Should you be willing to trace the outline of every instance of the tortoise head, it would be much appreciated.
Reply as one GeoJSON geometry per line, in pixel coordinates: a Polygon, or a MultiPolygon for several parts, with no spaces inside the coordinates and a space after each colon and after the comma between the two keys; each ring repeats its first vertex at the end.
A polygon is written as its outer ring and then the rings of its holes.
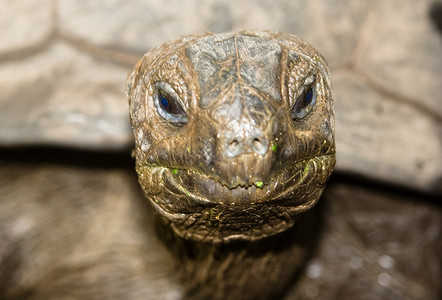
{"type": "Polygon", "coordinates": [[[127,91],[130,108],[130,115],[135,137],[136,168],[143,191],[161,215],[167,220],[178,235],[187,238],[216,242],[237,239],[255,240],[281,232],[293,225],[297,215],[313,206],[319,197],[335,163],[334,120],[329,75],[325,61],[313,47],[293,36],[275,32],[241,32],[213,35],[189,36],[166,43],[146,54],[137,64],[128,79],[127,91]]]}

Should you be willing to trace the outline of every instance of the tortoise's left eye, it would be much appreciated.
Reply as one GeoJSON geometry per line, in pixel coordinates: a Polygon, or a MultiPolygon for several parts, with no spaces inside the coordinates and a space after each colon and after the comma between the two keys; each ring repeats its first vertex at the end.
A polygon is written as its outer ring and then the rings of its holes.
{"type": "Polygon", "coordinates": [[[296,101],[292,108],[291,113],[292,119],[295,120],[301,119],[308,115],[310,113],[314,106],[316,102],[316,94],[315,83],[313,82],[303,87],[303,91],[296,101]]]}
{"type": "Polygon", "coordinates": [[[156,88],[154,96],[154,103],[158,113],[162,118],[169,122],[177,125],[181,125],[187,123],[187,115],[177,95],[170,85],[164,82],[156,83],[156,88]]]}

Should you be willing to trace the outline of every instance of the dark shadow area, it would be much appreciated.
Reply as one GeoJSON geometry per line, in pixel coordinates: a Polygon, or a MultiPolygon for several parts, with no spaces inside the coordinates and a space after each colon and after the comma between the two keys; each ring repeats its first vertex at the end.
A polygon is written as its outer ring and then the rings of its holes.
{"type": "Polygon", "coordinates": [[[30,164],[36,164],[49,163],[53,164],[75,166],[87,168],[134,168],[134,162],[129,152],[111,152],[97,151],[81,150],[59,147],[21,147],[19,148],[0,148],[0,162],[6,163],[9,162],[20,162],[30,164]]]}
{"type": "Polygon", "coordinates": [[[441,36],[442,36],[442,2],[433,2],[429,9],[429,16],[434,26],[438,31],[441,36]]]}
{"type": "Polygon", "coordinates": [[[437,188],[436,186],[433,193],[425,193],[421,191],[407,186],[391,184],[378,180],[364,176],[359,174],[339,172],[340,171],[335,171],[330,178],[328,185],[331,185],[338,182],[344,182],[354,186],[365,187],[377,191],[381,191],[388,194],[394,194],[400,196],[405,196],[436,204],[440,206],[442,203],[440,200],[442,195],[440,193],[437,188]]]}

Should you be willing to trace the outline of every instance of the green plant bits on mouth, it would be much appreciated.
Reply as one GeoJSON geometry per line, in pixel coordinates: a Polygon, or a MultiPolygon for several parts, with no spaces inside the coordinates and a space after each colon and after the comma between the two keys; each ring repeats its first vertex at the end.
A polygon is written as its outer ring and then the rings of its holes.
{"type": "Polygon", "coordinates": [[[257,182],[255,182],[254,185],[259,188],[262,188],[263,186],[263,182],[261,181],[257,182]]]}
{"type": "Polygon", "coordinates": [[[309,165],[306,165],[304,168],[303,174],[304,172],[304,174],[308,172],[310,168],[309,165]]]}
{"type": "Polygon", "coordinates": [[[177,174],[179,170],[177,168],[173,168],[172,171],[173,174],[177,174]]]}
{"type": "Polygon", "coordinates": [[[277,152],[277,148],[278,144],[275,142],[271,144],[273,145],[271,147],[273,152],[277,152]]]}
{"type": "Polygon", "coordinates": [[[302,172],[301,182],[303,182],[304,178],[309,171],[310,170],[310,166],[307,164],[304,168],[302,172]]]}

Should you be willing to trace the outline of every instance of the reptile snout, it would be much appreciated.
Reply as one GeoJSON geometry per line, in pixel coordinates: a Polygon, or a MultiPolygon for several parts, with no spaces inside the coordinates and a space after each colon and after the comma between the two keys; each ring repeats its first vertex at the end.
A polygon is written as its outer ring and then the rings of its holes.
{"type": "Polygon", "coordinates": [[[212,116],[216,123],[220,125],[217,134],[217,144],[220,152],[225,159],[234,159],[246,154],[265,156],[269,150],[271,141],[273,140],[279,126],[275,117],[275,110],[266,98],[259,94],[259,92],[244,85],[238,84],[222,97],[229,100],[222,101],[220,105],[214,109],[212,116]]]}
{"type": "Polygon", "coordinates": [[[248,126],[240,126],[236,131],[227,133],[222,139],[223,148],[224,156],[227,158],[234,158],[244,154],[256,154],[262,156],[266,154],[269,148],[269,139],[263,131],[259,129],[253,129],[249,131],[245,128],[243,128],[248,126]]]}
{"type": "Polygon", "coordinates": [[[212,117],[218,127],[216,134],[216,146],[217,160],[215,161],[216,169],[222,180],[232,187],[239,185],[247,186],[259,182],[266,182],[271,174],[272,165],[276,157],[274,146],[281,137],[279,119],[275,116],[278,109],[274,108],[275,102],[254,89],[244,85],[238,84],[224,95],[220,105],[213,109],[212,117]]]}

